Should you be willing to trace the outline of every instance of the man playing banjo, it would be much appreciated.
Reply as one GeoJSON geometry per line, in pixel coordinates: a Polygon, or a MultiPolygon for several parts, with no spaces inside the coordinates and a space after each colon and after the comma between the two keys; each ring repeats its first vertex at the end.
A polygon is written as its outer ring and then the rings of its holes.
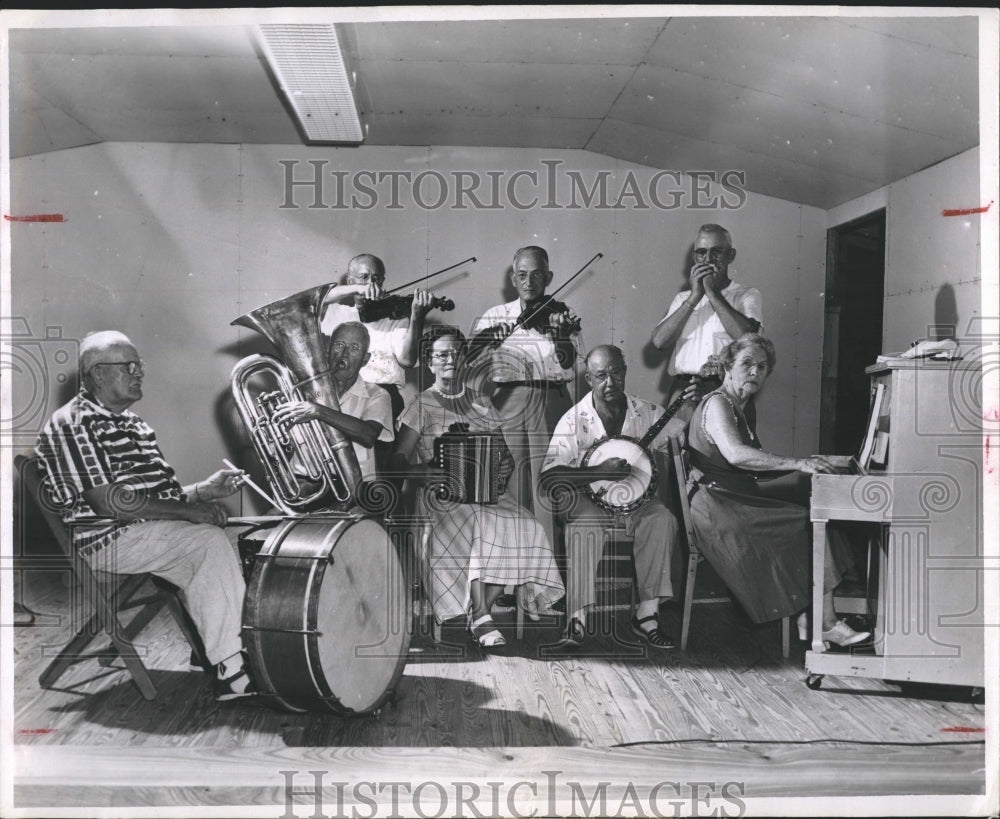
{"type": "MultiPolygon", "coordinates": [[[[616,516],[622,521],[634,542],[635,573],[639,590],[639,603],[632,624],[632,630],[654,648],[672,648],[674,638],[659,626],[659,602],[672,598],[671,560],[674,553],[678,528],[675,516],[654,496],[636,500],[629,511],[610,512],[594,503],[586,490],[595,481],[618,481],[628,478],[633,469],[624,457],[609,457],[598,464],[584,465],[585,458],[592,445],[610,436],[627,436],[640,440],[664,412],[662,408],[624,392],[626,365],[620,348],[602,344],[587,355],[585,378],[592,391],[564,415],[556,425],[543,465],[541,480],[545,488],[558,494],[561,487],[571,487],[575,492],[571,509],[567,510],[566,539],[591,536],[601,544],[601,531],[616,516]]],[[[601,555],[599,550],[578,550],[594,558],[583,565],[570,565],[567,570],[575,573],[584,594],[583,603],[577,611],[569,612],[563,644],[580,645],[586,633],[586,607],[594,604],[594,580],[601,555]]],[[[661,429],[649,449],[667,449],[670,439],[661,429]]],[[[617,493],[613,487],[603,496],[596,492],[597,499],[611,500],[617,493]]]]}

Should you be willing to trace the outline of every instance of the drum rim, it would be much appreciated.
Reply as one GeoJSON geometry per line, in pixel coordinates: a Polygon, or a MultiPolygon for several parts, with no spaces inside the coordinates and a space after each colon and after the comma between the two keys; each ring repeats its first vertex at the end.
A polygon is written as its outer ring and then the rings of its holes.
{"type": "MultiPolygon", "coordinates": [[[[309,670],[314,697],[295,696],[280,692],[267,666],[259,657],[259,646],[250,644],[259,639],[257,631],[251,631],[252,638],[244,643],[252,670],[261,684],[269,690],[264,696],[286,710],[294,713],[327,712],[342,717],[366,716],[376,711],[393,696],[408,660],[409,648],[412,641],[412,622],[406,620],[398,658],[383,692],[374,703],[362,709],[354,709],[342,704],[322,671],[317,652],[318,638],[315,634],[306,634],[300,653],[309,670]],[[328,689],[329,694],[323,694],[322,688],[328,689]]],[[[350,523],[337,534],[330,550],[331,555],[343,536],[354,525],[370,519],[381,528],[391,546],[404,595],[403,612],[412,612],[411,590],[406,582],[398,546],[382,522],[374,515],[359,516],[345,515],[318,515],[289,518],[274,527],[258,554],[273,554],[298,525],[305,523],[322,524],[335,527],[350,523]]],[[[255,555],[255,565],[248,581],[241,620],[241,631],[246,629],[252,588],[258,595],[266,585],[272,560],[257,560],[255,555]]],[[[316,582],[325,575],[326,565],[311,565],[305,586],[308,591],[306,628],[317,626],[314,619],[319,603],[319,587],[316,582]]]]}

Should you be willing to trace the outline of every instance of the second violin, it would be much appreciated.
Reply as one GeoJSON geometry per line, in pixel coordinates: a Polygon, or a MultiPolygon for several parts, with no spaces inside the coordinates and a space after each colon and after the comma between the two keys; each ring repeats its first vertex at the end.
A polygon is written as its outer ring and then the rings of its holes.
{"type": "MultiPolygon", "coordinates": [[[[412,294],[407,296],[389,295],[381,299],[371,300],[359,297],[356,302],[360,320],[365,323],[387,318],[392,319],[409,318],[415,296],[412,294]]],[[[453,301],[444,297],[434,297],[431,301],[431,307],[445,311],[453,310],[455,306],[453,301]]]]}

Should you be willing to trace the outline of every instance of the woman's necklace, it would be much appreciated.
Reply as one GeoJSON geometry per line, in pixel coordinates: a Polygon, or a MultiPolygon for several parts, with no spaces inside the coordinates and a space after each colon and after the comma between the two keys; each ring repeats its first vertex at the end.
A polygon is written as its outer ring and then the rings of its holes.
{"type": "Polygon", "coordinates": [[[463,383],[462,389],[455,393],[447,393],[441,390],[436,384],[432,384],[430,388],[442,397],[455,400],[461,398],[466,393],[466,387],[463,383]]]}
{"type": "Polygon", "coordinates": [[[734,399],[724,391],[719,390],[721,393],[729,402],[734,412],[738,424],[741,420],[743,425],[751,441],[757,441],[754,431],[750,428],[742,410],[734,399]]]}

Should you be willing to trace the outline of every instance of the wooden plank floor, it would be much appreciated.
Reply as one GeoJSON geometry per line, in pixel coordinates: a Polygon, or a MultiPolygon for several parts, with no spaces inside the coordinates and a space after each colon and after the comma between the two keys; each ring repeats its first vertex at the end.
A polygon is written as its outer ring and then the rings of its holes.
{"type": "MultiPolygon", "coordinates": [[[[40,691],[37,676],[69,635],[69,590],[58,573],[25,573],[25,600],[34,610],[52,615],[15,632],[15,726],[18,805],[125,805],[144,791],[141,771],[115,780],[115,760],[148,760],[159,771],[150,784],[163,804],[195,804],[200,792],[206,805],[281,803],[275,760],[297,760],[303,772],[318,752],[329,765],[384,766],[384,755],[395,749],[418,770],[451,747],[463,764],[486,776],[485,760],[500,760],[497,770],[512,771],[529,758],[537,776],[551,764],[571,764],[576,775],[599,777],[607,765],[649,778],[672,766],[709,776],[754,773],[754,797],[814,790],[815,794],[889,793],[983,793],[985,709],[960,690],[905,689],[880,681],[829,677],[819,692],[804,686],[803,647],[795,644],[790,659],[781,659],[778,626],[752,627],[729,603],[696,606],[688,654],[644,651],[629,635],[625,611],[601,614],[609,633],[595,635],[581,651],[553,650],[559,627],[554,621],[526,625],[526,639],[501,655],[483,654],[459,628],[446,628],[441,646],[417,634],[395,697],[378,715],[352,719],[316,714],[291,714],[255,705],[214,702],[205,675],[187,670],[189,648],[167,613],[158,615],[140,638],[158,695],[152,703],[141,698],[126,672],[87,661],[66,672],[56,690],[40,691]],[[215,773],[201,791],[189,774],[191,759],[250,766],[234,781],[215,773]],[[91,801],[73,803],[63,785],[84,759],[91,801]],[[828,776],[832,764],[842,776],[828,776]]],[[[513,623],[502,617],[497,619],[512,639],[513,623]]]]}

